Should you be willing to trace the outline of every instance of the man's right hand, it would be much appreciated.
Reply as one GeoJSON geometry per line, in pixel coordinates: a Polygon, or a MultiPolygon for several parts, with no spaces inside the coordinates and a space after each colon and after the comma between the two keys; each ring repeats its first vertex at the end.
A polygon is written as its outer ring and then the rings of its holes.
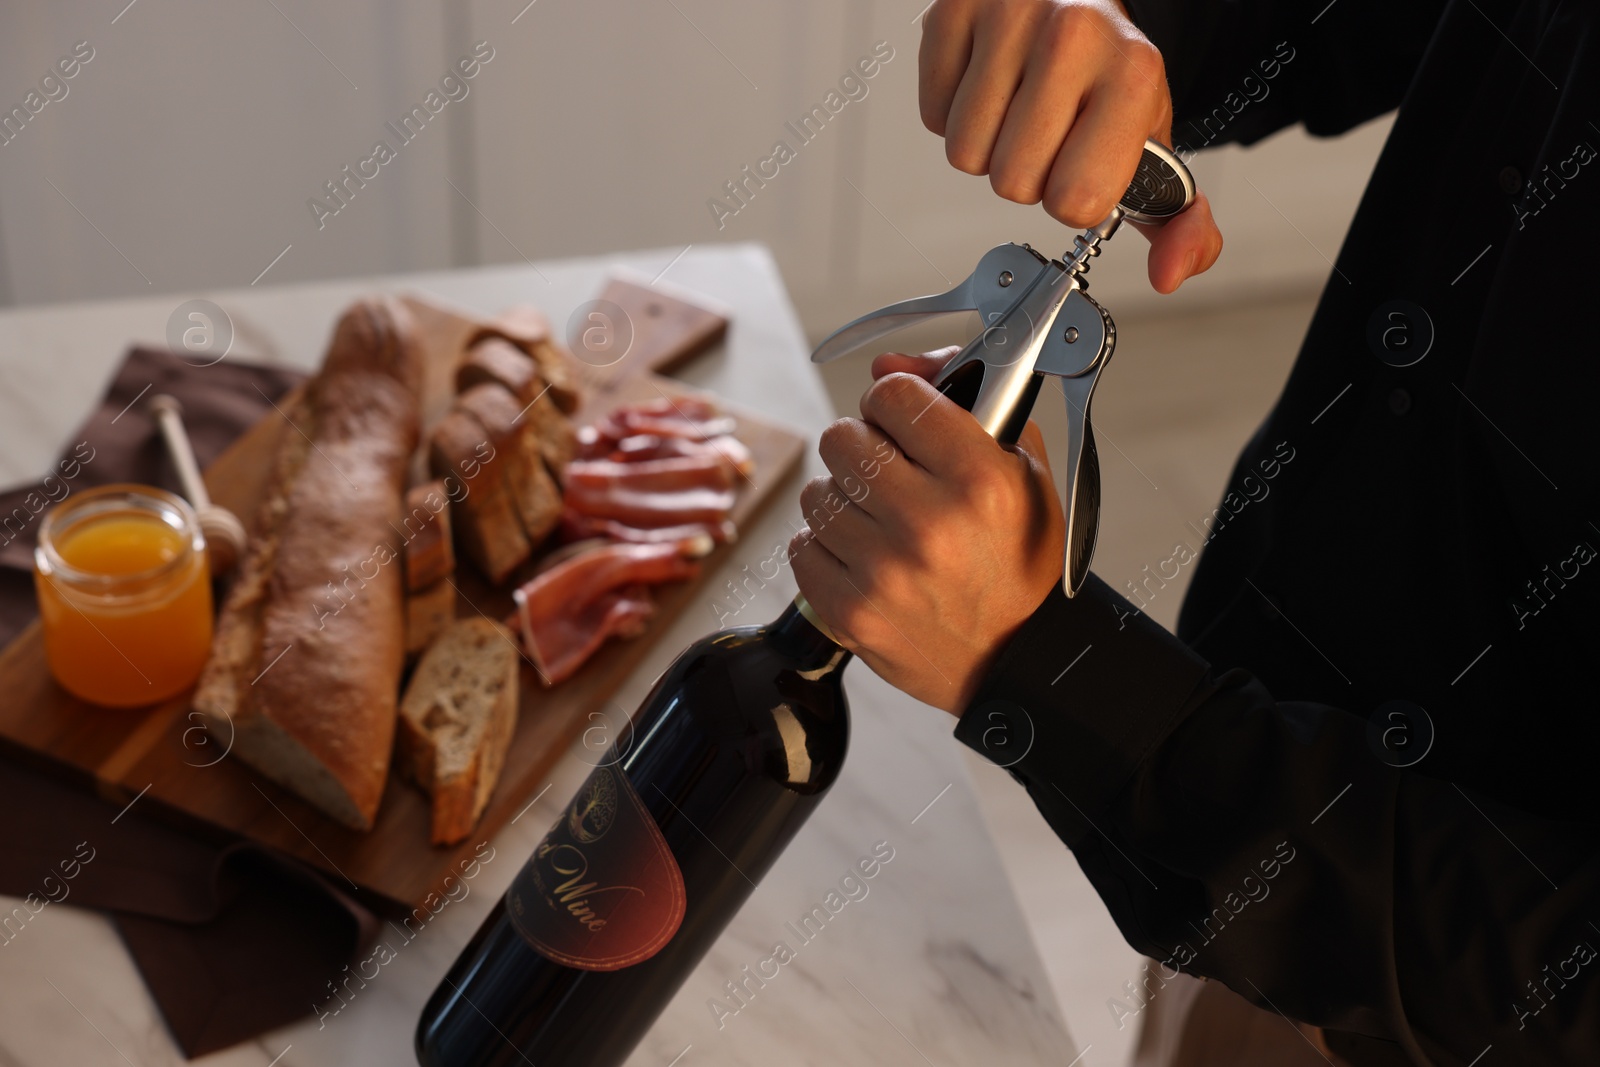
{"type": "MultiPolygon", "coordinates": [[[[1117,0],[937,0],[926,13],[919,57],[920,101],[924,125],[945,138],[947,159],[959,170],[976,175],[988,174],[996,194],[1022,204],[1043,203],[1050,216],[1079,230],[1103,221],[1131,183],[1146,137],[1170,144],[1172,109],[1161,54],[1129,19],[1117,0]]],[[[1215,263],[1223,243],[1203,192],[1190,208],[1161,227],[1139,226],[1150,240],[1149,275],[1154,288],[1166,294],[1215,263]]]]}

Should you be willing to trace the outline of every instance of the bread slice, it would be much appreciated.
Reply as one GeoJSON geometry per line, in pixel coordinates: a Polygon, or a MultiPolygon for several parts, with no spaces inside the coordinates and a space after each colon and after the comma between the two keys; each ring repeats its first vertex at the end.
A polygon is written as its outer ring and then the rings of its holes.
{"type": "Polygon", "coordinates": [[[557,397],[568,396],[543,380],[539,365],[524,349],[502,337],[492,336],[480,340],[469,348],[456,373],[456,388],[461,394],[483,383],[498,384],[511,393],[521,405],[524,420],[530,423],[540,445],[546,467],[557,484],[561,484],[566,464],[574,458],[577,448],[576,432],[562,410],[557,397]]]}
{"type": "Polygon", "coordinates": [[[537,363],[526,351],[502,337],[492,336],[478,341],[467,350],[456,372],[456,392],[463,393],[475,386],[487,382],[502,385],[524,404],[529,403],[545,389],[537,363]]]}
{"type": "Polygon", "coordinates": [[[450,502],[445,483],[441,479],[411,488],[407,493],[400,529],[405,540],[406,588],[409,593],[415,593],[440,584],[454,572],[455,564],[449,513],[450,502]]]}
{"type": "Polygon", "coordinates": [[[578,374],[573,357],[550,337],[546,336],[530,345],[527,350],[539,366],[540,375],[550,387],[550,395],[562,412],[571,414],[581,405],[582,395],[578,374]]]}
{"type": "Polygon", "coordinates": [[[520,304],[502,312],[469,343],[469,349],[484,337],[502,337],[511,341],[533,358],[538,367],[539,376],[550,386],[550,395],[562,412],[569,414],[575,411],[581,404],[580,368],[576,361],[554,338],[548,318],[540,310],[520,304]]]}
{"type": "Polygon", "coordinates": [[[293,431],[285,431],[251,544],[221,613],[211,655],[198,685],[193,705],[215,737],[231,739],[231,753],[348,827],[370,830],[384,789],[394,737],[397,692],[404,661],[403,576],[398,533],[406,468],[419,434],[418,389],[422,365],[410,316],[396,300],[359,300],[341,318],[321,370],[296,401],[283,405],[293,431]]]}
{"type": "Polygon", "coordinates": [[[538,441],[545,465],[557,485],[564,484],[566,466],[576,457],[578,443],[576,430],[559,408],[548,392],[534,399],[524,415],[538,441]]]}
{"type": "Polygon", "coordinates": [[[496,440],[470,413],[452,409],[435,428],[430,439],[429,455],[432,472],[457,490],[457,502],[453,525],[465,553],[494,583],[502,583],[531,555],[532,547],[519,519],[511,473],[513,446],[504,434],[496,440]]]}
{"type": "Polygon", "coordinates": [[[517,720],[519,656],[509,631],[498,623],[480,616],[453,622],[425,652],[414,673],[400,705],[399,755],[403,771],[431,795],[433,805],[432,840],[435,845],[453,845],[467,837],[483,812],[501,773],[517,720]]]}
{"type": "Polygon", "coordinates": [[[407,657],[414,656],[423,651],[454,621],[457,596],[456,588],[449,579],[442,579],[426,589],[409,591],[406,597],[405,645],[407,657]]]}
{"type": "Polygon", "coordinates": [[[523,528],[531,545],[537,548],[559,524],[563,496],[545,466],[542,443],[536,434],[534,425],[524,417],[524,409],[513,395],[501,385],[487,382],[473,387],[456,397],[455,408],[474,417],[493,441],[504,442],[508,453],[511,493],[523,528]]]}

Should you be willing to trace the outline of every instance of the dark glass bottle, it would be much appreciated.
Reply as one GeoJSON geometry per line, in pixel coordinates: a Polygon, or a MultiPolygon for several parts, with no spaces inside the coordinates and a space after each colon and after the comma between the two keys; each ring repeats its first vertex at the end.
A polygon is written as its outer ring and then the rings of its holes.
{"type": "Polygon", "coordinates": [[[622,1063],[836,780],[848,746],[848,714],[840,676],[851,656],[808,619],[798,600],[771,624],[726,630],[696,642],[658,679],[627,734],[613,746],[481,926],[428,1002],[415,1035],[415,1050],[423,1067],[535,1064],[539,1067],[604,1067],[622,1063]]]}

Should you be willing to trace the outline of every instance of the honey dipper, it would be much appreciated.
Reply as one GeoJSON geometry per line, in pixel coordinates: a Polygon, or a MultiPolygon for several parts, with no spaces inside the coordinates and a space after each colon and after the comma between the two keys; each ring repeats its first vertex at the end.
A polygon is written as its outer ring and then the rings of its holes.
{"type": "Polygon", "coordinates": [[[230,510],[211,502],[181,419],[182,405],[174,396],[163,394],[152,397],[148,405],[162,432],[187,497],[194,508],[207,545],[210,570],[213,575],[220,575],[232,569],[243,555],[247,537],[242,523],[230,510]]]}

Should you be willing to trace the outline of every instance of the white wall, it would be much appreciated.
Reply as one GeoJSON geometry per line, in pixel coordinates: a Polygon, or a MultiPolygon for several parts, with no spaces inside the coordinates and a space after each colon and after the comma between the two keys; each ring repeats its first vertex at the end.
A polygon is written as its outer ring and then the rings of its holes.
{"type": "MultiPolygon", "coordinates": [[[[957,282],[989,245],[1021,239],[1058,254],[1072,236],[1036,209],[999,202],[985,181],[949,169],[939,140],[921,128],[915,105],[919,0],[536,0],[345,0],[256,0],[226,5],[188,0],[139,0],[118,17],[121,3],[70,1],[0,7],[0,108],[17,106],[58,58],[86,39],[96,55],[0,154],[0,302],[29,303],[169,292],[175,303],[205,289],[247,284],[289,246],[260,284],[727,240],[762,240],[773,246],[809,331],[816,335],[874,305],[957,282]],[[365,158],[384,131],[480,39],[494,47],[494,60],[342,210],[319,228],[306,204],[344,166],[365,158]],[[895,49],[861,101],[849,103],[809,145],[785,130],[880,40],[895,49]],[[719,229],[706,202],[745,166],[766,158],[781,137],[798,155],[719,229]]],[[[1383,120],[1341,141],[1318,143],[1291,131],[1250,152],[1230,148],[1195,161],[1229,241],[1215,276],[1162,304],[1143,285],[1143,242],[1128,233],[1095,266],[1096,294],[1121,315],[1155,306],[1182,307],[1319,284],[1327,271],[1388,124],[1383,120]]]]}

